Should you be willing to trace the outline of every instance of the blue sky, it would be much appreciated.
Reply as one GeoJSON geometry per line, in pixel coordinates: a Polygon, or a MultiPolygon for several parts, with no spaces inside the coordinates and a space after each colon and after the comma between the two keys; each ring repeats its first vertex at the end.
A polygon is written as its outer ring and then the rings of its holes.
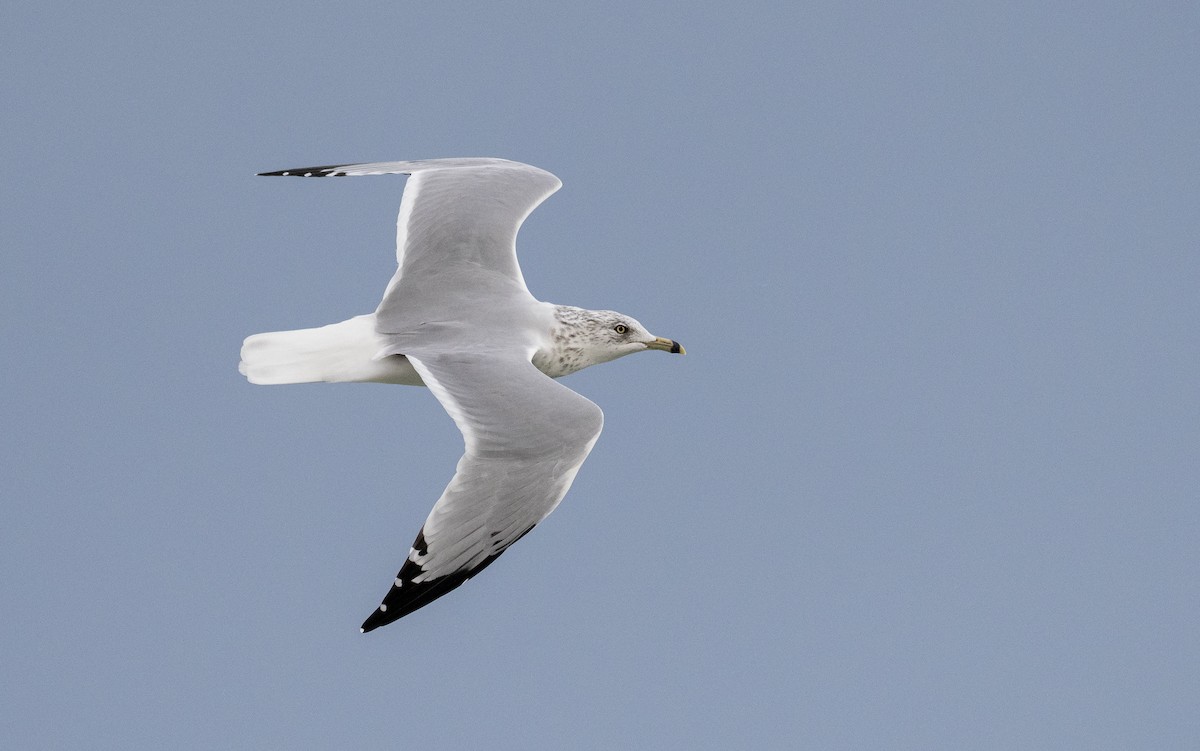
{"type": "Polygon", "coordinates": [[[1199,12],[1187,4],[713,4],[202,4],[185,7],[47,2],[6,7],[0,27],[5,165],[0,182],[0,316],[6,389],[0,390],[0,603],[1,742],[11,748],[616,748],[1195,748],[1200,739],[1200,506],[1200,339],[1200,180],[1199,12]],[[605,431],[560,509],[479,578],[418,613],[365,637],[359,633],[462,451],[457,429],[426,390],[374,385],[251,387],[235,371],[241,338],[260,331],[321,325],[373,310],[393,269],[394,220],[403,178],[282,182],[253,173],[304,165],[446,156],[501,156],[548,168],[566,184],[525,223],[519,243],[526,282],[541,300],[624,311],[688,348],[685,359],[647,353],[565,379],[606,411],[605,431]]]}

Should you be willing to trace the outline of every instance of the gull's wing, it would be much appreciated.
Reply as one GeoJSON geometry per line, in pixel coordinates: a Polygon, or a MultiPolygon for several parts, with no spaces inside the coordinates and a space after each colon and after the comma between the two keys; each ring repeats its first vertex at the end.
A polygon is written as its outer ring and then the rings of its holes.
{"type": "Polygon", "coordinates": [[[468,297],[530,297],[516,257],[515,238],[524,219],[544,200],[561,186],[561,181],[551,173],[526,164],[493,158],[459,158],[307,167],[260,174],[276,176],[345,176],[383,174],[410,174],[401,202],[397,225],[397,270],[376,312],[378,330],[384,333],[401,333],[453,311],[453,301],[468,297]]]}
{"type": "Polygon", "coordinates": [[[448,593],[482,570],[555,508],[562,499],[602,429],[603,415],[595,404],[541,373],[528,360],[517,356],[478,354],[442,354],[415,352],[407,355],[415,368],[463,433],[466,449],[451,481],[429,514],[393,584],[379,607],[361,625],[364,633],[390,623],[448,593]]]}

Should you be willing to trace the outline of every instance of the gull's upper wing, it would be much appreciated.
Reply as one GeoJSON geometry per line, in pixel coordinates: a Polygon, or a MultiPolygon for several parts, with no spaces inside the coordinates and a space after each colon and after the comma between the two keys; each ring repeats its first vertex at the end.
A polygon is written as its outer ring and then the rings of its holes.
{"type": "Polygon", "coordinates": [[[449,592],[474,576],[553,510],[562,499],[602,429],[603,415],[596,405],[541,373],[524,357],[492,354],[445,354],[414,352],[408,358],[463,434],[466,448],[455,474],[427,518],[393,584],[380,606],[362,623],[364,633],[396,620],[449,592]]]}
{"type": "Polygon", "coordinates": [[[467,297],[530,297],[516,257],[515,240],[520,226],[532,210],[561,186],[561,181],[549,172],[522,163],[490,158],[458,158],[298,168],[261,174],[301,176],[344,176],[382,174],[409,174],[397,221],[397,270],[377,310],[377,328],[383,333],[402,333],[430,320],[451,315],[454,301],[467,297]]]}

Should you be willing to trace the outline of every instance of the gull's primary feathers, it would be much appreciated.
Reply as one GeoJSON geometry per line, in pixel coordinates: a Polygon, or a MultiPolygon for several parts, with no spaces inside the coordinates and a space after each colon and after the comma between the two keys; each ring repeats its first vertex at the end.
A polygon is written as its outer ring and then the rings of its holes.
{"type": "Polygon", "coordinates": [[[651,336],[637,320],[611,311],[595,311],[540,302],[528,292],[517,261],[514,240],[525,217],[562,185],[555,175],[528,165],[489,157],[304,167],[262,175],[309,177],[408,174],[397,223],[397,268],[376,311],[321,328],[258,334],[245,339],[239,369],[253,383],[378,382],[428,386],[464,435],[465,451],[450,482],[428,516],[384,600],[361,626],[366,633],[427,605],[474,576],[550,513],[564,496],[602,429],[603,415],[596,405],[552,379],[647,348],[683,353],[676,341],[651,336]]]}

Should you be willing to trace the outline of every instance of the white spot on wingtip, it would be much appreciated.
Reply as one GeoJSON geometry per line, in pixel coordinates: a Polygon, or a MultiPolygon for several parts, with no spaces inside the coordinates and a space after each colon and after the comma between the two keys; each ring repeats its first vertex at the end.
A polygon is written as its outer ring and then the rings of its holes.
{"type": "Polygon", "coordinates": [[[289,171],[285,171],[281,173],[283,176],[287,176],[291,173],[289,171]]]}
{"type": "Polygon", "coordinates": [[[387,610],[387,605],[382,603],[379,607],[379,611],[382,612],[386,612],[387,610]]]}
{"type": "Polygon", "coordinates": [[[402,585],[402,581],[399,577],[394,580],[394,586],[397,587],[401,587],[402,585]]]}
{"type": "Polygon", "coordinates": [[[303,175],[307,177],[309,176],[312,176],[312,174],[311,172],[307,172],[303,175]]]}

